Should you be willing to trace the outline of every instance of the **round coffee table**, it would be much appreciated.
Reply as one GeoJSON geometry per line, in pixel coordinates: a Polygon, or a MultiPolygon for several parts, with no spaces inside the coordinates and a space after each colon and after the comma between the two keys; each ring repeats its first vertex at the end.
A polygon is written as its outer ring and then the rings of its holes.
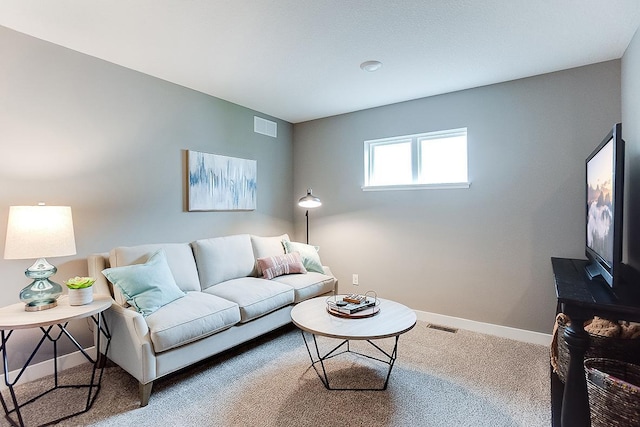
{"type": "Polygon", "coordinates": [[[389,300],[378,298],[379,304],[379,311],[374,315],[366,317],[348,318],[332,315],[327,310],[327,300],[335,298],[340,299],[341,295],[336,297],[318,297],[301,302],[292,309],[291,315],[292,321],[301,331],[313,367],[326,388],[330,390],[386,390],[392,369],[396,359],[399,336],[415,327],[417,318],[415,312],[402,304],[389,300]],[[347,352],[358,354],[388,364],[389,368],[383,386],[379,388],[335,388],[330,386],[324,362],[328,359],[347,352]],[[349,345],[350,340],[365,340],[386,357],[384,360],[350,350],[349,345]],[[322,356],[317,343],[317,336],[329,337],[343,340],[339,345],[322,356]],[[393,349],[389,353],[371,341],[385,338],[395,338],[393,349]],[[311,334],[312,340],[308,340],[306,333],[311,334]],[[315,350],[313,354],[310,344],[311,342],[315,350]],[[317,365],[321,366],[322,374],[318,368],[317,365]]]}

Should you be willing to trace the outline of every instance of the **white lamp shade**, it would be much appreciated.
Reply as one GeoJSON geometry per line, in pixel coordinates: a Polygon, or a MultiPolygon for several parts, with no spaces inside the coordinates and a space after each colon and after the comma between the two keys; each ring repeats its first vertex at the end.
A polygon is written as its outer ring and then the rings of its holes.
{"type": "Polygon", "coordinates": [[[322,205],[321,200],[313,195],[311,189],[308,189],[306,195],[299,199],[298,205],[301,207],[306,208],[314,208],[318,207],[322,205]]]}
{"type": "Polygon", "coordinates": [[[11,206],[9,212],[4,259],[31,259],[75,255],[76,250],[71,208],[64,206],[11,206]]]}

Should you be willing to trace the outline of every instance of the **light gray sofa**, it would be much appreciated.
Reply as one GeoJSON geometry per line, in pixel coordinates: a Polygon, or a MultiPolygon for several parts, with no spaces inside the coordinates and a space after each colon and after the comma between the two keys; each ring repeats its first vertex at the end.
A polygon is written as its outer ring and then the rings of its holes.
{"type": "MultiPolygon", "coordinates": [[[[95,278],[94,293],[109,294],[116,301],[105,313],[105,319],[112,336],[111,344],[106,356],[138,380],[141,407],[148,404],[154,380],[276,329],[291,322],[290,313],[294,304],[316,296],[335,293],[337,289],[337,280],[326,266],[324,272],[282,275],[271,280],[262,279],[256,259],[285,254],[282,240],[289,240],[289,236],[262,237],[243,234],[223,237],[204,239],[189,243],[154,244],[115,248],[107,254],[93,254],[88,257],[89,275],[95,278]],[[113,286],[101,272],[106,268],[145,263],[150,255],[161,249],[165,252],[167,263],[178,287],[185,292],[184,296],[161,307],[145,317],[129,305],[117,286],[113,286]]],[[[104,339],[99,352],[105,354],[104,339]]]]}

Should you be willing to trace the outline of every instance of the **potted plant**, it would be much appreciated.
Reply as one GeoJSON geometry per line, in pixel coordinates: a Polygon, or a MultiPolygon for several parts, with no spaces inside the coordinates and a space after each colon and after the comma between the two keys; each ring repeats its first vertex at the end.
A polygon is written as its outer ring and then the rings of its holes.
{"type": "Polygon", "coordinates": [[[73,306],[89,304],[93,301],[93,291],[92,286],[95,282],[95,279],[91,277],[79,277],[77,276],[66,281],[65,284],[68,289],[69,304],[73,306]]]}

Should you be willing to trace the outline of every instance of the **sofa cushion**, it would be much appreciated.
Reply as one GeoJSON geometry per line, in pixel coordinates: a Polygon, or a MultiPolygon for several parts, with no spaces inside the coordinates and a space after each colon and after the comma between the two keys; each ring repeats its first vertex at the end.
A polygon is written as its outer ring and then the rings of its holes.
{"type": "Polygon", "coordinates": [[[160,249],[149,257],[147,263],[108,268],[102,271],[105,276],[110,281],[118,288],[128,303],[146,317],[163,306],[186,295],[177,285],[167,262],[164,250],[160,249]]]}
{"type": "Polygon", "coordinates": [[[327,275],[315,272],[308,272],[307,274],[285,275],[273,279],[273,281],[285,284],[292,287],[294,290],[294,302],[297,303],[313,297],[334,291],[335,283],[335,278],[327,275]]]}
{"type": "Polygon", "coordinates": [[[307,271],[302,263],[301,255],[297,252],[292,253],[261,258],[257,258],[257,264],[262,273],[264,278],[269,280],[282,275],[289,274],[306,274],[307,271]]]}
{"type": "Polygon", "coordinates": [[[318,247],[302,243],[295,242],[283,241],[286,253],[299,252],[302,258],[304,266],[308,271],[313,272],[323,273],[324,271],[318,252],[318,247]]]}
{"type": "Polygon", "coordinates": [[[247,322],[285,306],[294,302],[294,288],[285,284],[259,278],[247,277],[242,278],[229,280],[211,287],[207,288],[204,292],[232,301],[238,305],[240,309],[241,323],[247,322]]]}
{"type": "MultiPolygon", "coordinates": [[[[265,237],[250,235],[255,259],[284,255],[285,253],[284,247],[282,242],[291,240],[287,234],[283,234],[279,236],[265,237]]],[[[259,265],[256,264],[256,270],[254,275],[259,277],[264,275],[259,265]]]]}
{"type": "Polygon", "coordinates": [[[240,321],[240,314],[237,304],[218,297],[200,292],[188,292],[184,297],[160,308],[154,313],[145,318],[150,331],[150,336],[155,352],[159,353],[203,338],[228,328],[240,321]]]}
{"type": "MultiPolygon", "coordinates": [[[[146,262],[151,254],[160,249],[164,250],[169,267],[179,288],[184,291],[195,291],[200,290],[200,284],[197,270],[192,250],[190,245],[186,243],[168,243],[164,244],[151,244],[128,247],[117,247],[110,251],[109,261],[111,267],[117,267],[135,264],[141,264],[146,262]]],[[[118,303],[123,304],[124,300],[120,294],[114,291],[114,297],[118,303]]]]}
{"type": "Polygon", "coordinates": [[[242,234],[223,237],[204,239],[198,240],[192,243],[193,250],[198,270],[200,281],[200,285],[203,290],[209,287],[228,280],[250,276],[254,273],[255,261],[253,251],[249,234],[242,234]]]}

